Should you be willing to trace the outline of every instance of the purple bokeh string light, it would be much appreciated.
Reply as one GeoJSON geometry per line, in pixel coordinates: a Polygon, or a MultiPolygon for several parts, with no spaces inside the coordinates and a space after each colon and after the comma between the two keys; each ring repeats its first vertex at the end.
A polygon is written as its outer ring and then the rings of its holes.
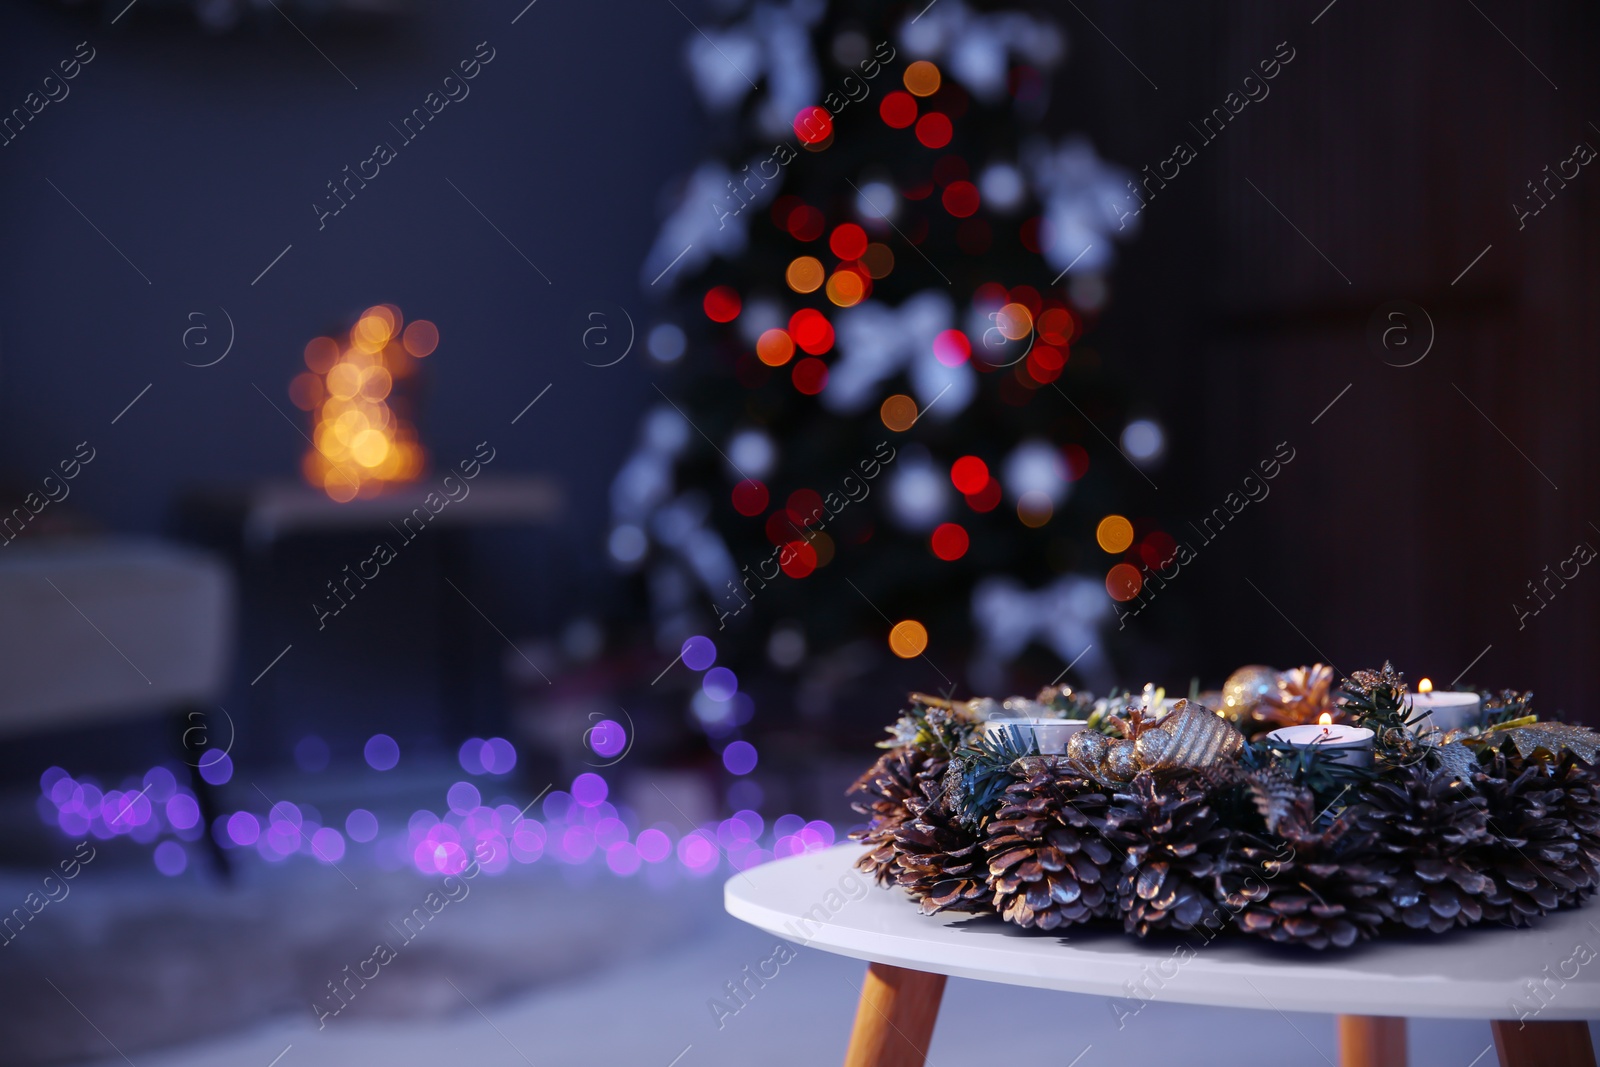
{"type": "Polygon", "coordinates": [[[369,843],[377,837],[379,830],[379,822],[375,815],[366,809],[356,808],[348,815],[345,822],[346,832],[351,839],[359,843],[369,843]]]}
{"type": "Polygon", "coordinates": [[[737,678],[733,671],[725,667],[713,667],[705,673],[702,679],[702,688],[710,699],[717,702],[730,702],[738,691],[737,678]]]}
{"type": "Polygon", "coordinates": [[[391,736],[379,733],[369,738],[364,747],[364,757],[369,766],[378,771],[387,771],[393,769],[398,763],[400,754],[398,744],[391,736]]]}
{"type": "Polygon", "coordinates": [[[233,772],[233,763],[227,752],[211,749],[203,753],[198,761],[198,769],[201,776],[211,786],[222,786],[232,779],[233,772]]]}
{"type": "Polygon", "coordinates": [[[603,758],[612,758],[623,752],[627,745],[627,733],[622,725],[610,719],[603,719],[588,731],[586,738],[587,743],[593,752],[603,758]]]}
{"type": "MultiPolygon", "coordinates": [[[[728,788],[728,798],[744,801],[731,817],[685,829],[665,822],[643,827],[603,775],[587,772],[541,797],[540,819],[512,797],[484,793],[488,786],[462,779],[447,788],[442,812],[419,808],[408,817],[386,816],[387,824],[365,807],[333,814],[328,826],[317,807],[284,799],[262,809],[225,811],[207,828],[196,797],[168,767],[158,766],[111,789],[53,766],[40,775],[39,811],[44,821],[72,836],[121,837],[152,845],[152,863],[162,875],[175,878],[189,870],[191,845],[209,830],[225,848],[254,851],[265,863],[281,863],[298,856],[325,864],[344,862],[355,848],[386,871],[407,865],[424,875],[460,874],[473,864],[486,875],[548,860],[571,866],[596,866],[618,877],[632,877],[651,869],[700,879],[724,866],[740,871],[771,859],[830,847],[838,835],[830,824],[786,813],[768,823],[758,810],[760,788],[743,777],[728,788]]],[[[473,776],[500,776],[515,768],[515,752],[506,740],[493,738],[464,744],[460,757],[463,769],[473,776]]],[[[722,760],[731,775],[749,775],[759,758],[752,744],[736,739],[722,747],[722,760]]],[[[373,769],[391,769],[399,763],[399,746],[381,733],[369,739],[363,752],[373,769]]],[[[622,726],[608,719],[589,733],[590,747],[601,753],[624,750],[628,739],[622,726]]],[[[209,778],[231,779],[234,766],[226,754],[214,750],[201,759],[209,778]]],[[[712,685],[725,695],[740,697],[730,671],[712,685]]]]}
{"type": "Polygon", "coordinates": [[[722,751],[722,760],[725,767],[731,774],[742,776],[751,773],[758,764],[758,753],[754,746],[747,741],[737,740],[729,743],[722,751]]]}
{"type": "Polygon", "coordinates": [[[183,873],[188,864],[187,852],[181,844],[172,840],[166,840],[157,845],[153,853],[153,862],[159,872],[169,877],[175,877],[183,873]]]}
{"type": "Polygon", "coordinates": [[[716,659],[717,651],[714,643],[707,637],[696,635],[687,639],[681,647],[681,657],[685,666],[694,671],[703,671],[711,667],[716,659]]]}

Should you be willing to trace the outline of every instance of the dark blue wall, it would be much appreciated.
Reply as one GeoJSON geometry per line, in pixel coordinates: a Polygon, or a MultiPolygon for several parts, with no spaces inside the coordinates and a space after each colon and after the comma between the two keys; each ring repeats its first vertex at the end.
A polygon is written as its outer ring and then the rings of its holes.
{"type": "Polygon", "coordinates": [[[180,487],[295,475],[306,441],[252,387],[258,386],[303,429],[305,418],[285,396],[309,337],[345,326],[362,307],[387,300],[440,325],[444,343],[429,361],[421,432],[438,465],[447,467],[486,437],[500,449],[496,471],[548,471],[567,485],[577,539],[602,553],[604,492],[648,387],[639,354],[606,371],[583,365],[578,338],[585,311],[619,303],[640,314],[636,268],[654,232],[660,187],[692,162],[696,111],[679,57],[688,25],[670,5],[538,3],[512,25],[521,3],[435,3],[381,32],[356,32],[295,17],[327,59],[268,7],[259,24],[222,37],[204,35],[186,14],[164,18],[147,0],[117,22],[48,4],[8,6],[0,39],[0,110],[10,111],[86,39],[96,56],[0,155],[0,471],[31,485],[87,438],[99,457],[75,484],[71,503],[114,530],[158,531],[180,487]],[[450,104],[321,232],[312,204],[326,195],[325,183],[398,136],[392,128],[485,40],[495,52],[462,101],[450,104]],[[219,306],[233,315],[238,339],[228,359],[205,370],[183,365],[216,357],[226,330],[219,306]],[[182,331],[202,320],[213,327],[211,348],[185,351],[182,331]],[[446,181],[454,182],[549,279],[548,284],[446,181]],[[514,428],[509,420],[550,382],[552,392],[514,428]],[[154,387],[113,427],[110,420],[149,382],[154,387]],[[294,247],[253,287],[250,282],[290,243],[294,247]]]}

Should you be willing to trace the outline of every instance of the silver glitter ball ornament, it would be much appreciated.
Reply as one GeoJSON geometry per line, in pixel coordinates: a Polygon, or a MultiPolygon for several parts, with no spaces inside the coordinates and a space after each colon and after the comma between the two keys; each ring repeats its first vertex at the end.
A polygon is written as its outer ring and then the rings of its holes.
{"type": "Polygon", "coordinates": [[[1119,740],[1111,743],[1105,756],[1104,770],[1107,776],[1117,781],[1130,781],[1139,770],[1135,754],[1135,742],[1127,740],[1119,740]]]}
{"type": "Polygon", "coordinates": [[[1098,766],[1108,750],[1110,739],[1105,735],[1093,730],[1083,729],[1072,735],[1067,745],[1067,754],[1070,758],[1084,762],[1092,766],[1098,766]]]}

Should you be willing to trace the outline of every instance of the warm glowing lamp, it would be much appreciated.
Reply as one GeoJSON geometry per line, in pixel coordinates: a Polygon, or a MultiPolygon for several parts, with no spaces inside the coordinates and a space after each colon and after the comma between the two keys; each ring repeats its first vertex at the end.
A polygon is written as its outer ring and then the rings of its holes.
{"type": "Polygon", "coordinates": [[[437,327],[422,319],[402,327],[403,317],[397,306],[385,303],[364,310],[342,341],[320,336],[307,345],[304,358],[309,371],[296,377],[289,390],[296,404],[313,414],[312,451],[308,452],[301,467],[306,480],[340,503],[377,494],[386,484],[413,481],[421,474],[425,457],[411,424],[400,418],[388,402],[397,382],[414,371],[415,360],[429,355],[439,343],[437,327]]]}

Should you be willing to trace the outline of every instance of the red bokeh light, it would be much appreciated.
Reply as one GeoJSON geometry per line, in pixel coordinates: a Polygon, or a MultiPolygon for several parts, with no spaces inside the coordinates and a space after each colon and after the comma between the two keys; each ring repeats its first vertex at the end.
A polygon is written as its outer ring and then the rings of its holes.
{"type": "Polygon", "coordinates": [[[821,236],[825,228],[825,219],[822,212],[814,207],[802,204],[790,211],[786,220],[788,232],[797,240],[804,242],[814,241],[821,236]]]}
{"type": "Polygon", "coordinates": [[[747,517],[757,516],[765,510],[769,501],[769,493],[765,485],[758,480],[746,479],[736,484],[732,491],[732,504],[738,513],[747,517]]]}
{"type": "Polygon", "coordinates": [[[737,292],[731,286],[721,285],[713,288],[706,295],[703,302],[704,311],[711,320],[721,323],[728,323],[737,318],[742,308],[742,302],[737,292]]]}
{"type": "Polygon", "coordinates": [[[973,510],[980,513],[986,513],[995,509],[1002,500],[1002,489],[997,479],[990,478],[979,492],[965,494],[966,501],[973,510]]]}
{"type": "Polygon", "coordinates": [[[980,492],[990,480],[989,470],[985,462],[976,456],[967,455],[958,459],[951,467],[951,479],[955,488],[964,494],[972,494],[980,492]]]}
{"type": "Polygon", "coordinates": [[[824,354],[832,348],[834,341],[834,330],[825,316],[818,309],[804,308],[797,311],[792,315],[788,325],[788,331],[795,343],[805,352],[813,356],[824,354]]]}
{"type": "Polygon", "coordinates": [[[1009,301],[1009,294],[1006,288],[997,282],[986,282],[978,287],[975,291],[972,299],[973,305],[990,305],[990,310],[997,309],[1009,301]]]}
{"type": "Polygon", "coordinates": [[[916,121],[918,110],[916,98],[907,92],[898,90],[888,94],[879,105],[880,116],[891,128],[902,129],[910,126],[916,121]]]}
{"type": "Polygon", "coordinates": [[[765,523],[765,533],[769,541],[776,545],[783,544],[795,538],[799,534],[798,524],[786,508],[779,508],[770,514],[765,523]]]}
{"type": "Polygon", "coordinates": [[[945,189],[942,195],[942,201],[945,208],[953,217],[966,218],[974,214],[980,206],[980,196],[977,188],[971,181],[961,180],[950,183],[945,189]]]}
{"type": "Polygon", "coordinates": [[[791,493],[786,502],[786,507],[791,517],[798,527],[820,522],[824,516],[822,497],[814,489],[802,488],[791,493]]]}
{"type": "Polygon", "coordinates": [[[1165,532],[1157,530],[1146,537],[1141,543],[1138,550],[1139,556],[1148,567],[1154,569],[1168,567],[1177,553],[1177,541],[1165,532]]]}
{"type": "Polygon", "coordinates": [[[798,139],[804,144],[818,144],[828,139],[833,134],[833,125],[831,116],[825,108],[817,106],[800,109],[793,122],[793,128],[798,139]]]}
{"type": "Polygon", "coordinates": [[[937,335],[933,343],[933,351],[939,362],[947,366],[958,366],[966,362],[971,356],[971,344],[964,332],[954,329],[948,329],[937,335]]]}
{"type": "Polygon", "coordinates": [[[832,252],[841,260],[847,261],[859,259],[866,251],[868,244],[867,234],[861,226],[853,223],[845,223],[835,228],[830,236],[829,245],[832,252]]]}
{"type": "Polygon", "coordinates": [[[1036,344],[1027,357],[1026,367],[1030,376],[1041,384],[1047,384],[1058,379],[1066,363],[1066,358],[1060,350],[1050,345],[1036,344]]]}
{"type": "Polygon", "coordinates": [[[789,219],[792,212],[805,204],[800,197],[790,194],[784,194],[776,199],[770,210],[771,219],[778,228],[787,232],[789,228],[789,219]]]}
{"type": "Polygon", "coordinates": [[[915,132],[918,140],[926,147],[935,149],[944,147],[949,144],[953,133],[952,123],[948,117],[938,112],[929,112],[917,121],[915,132]]]}
{"type": "Polygon", "coordinates": [[[789,541],[780,553],[780,566],[786,575],[797,579],[806,577],[816,569],[818,561],[817,553],[813,547],[804,541],[789,541]]]}
{"type": "Polygon", "coordinates": [[[934,554],[941,560],[954,561],[965,555],[969,547],[969,535],[962,525],[954,523],[944,523],[937,526],[930,536],[930,546],[934,554]]]}
{"type": "Polygon", "coordinates": [[[806,395],[815,395],[821,392],[826,385],[828,374],[827,364],[817,358],[806,358],[796,363],[792,375],[792,379],[797,390],[806,395]]]}
{"type": "Polygon", "coordinates": [[[1069,480],[1074,482],[1085,476],[1089,470],[1090,462],[1088,451],[1080,445],[1074,443],[1063,446],[1062,453],[1067,467],[1069,480]]]}
{"type": "Polygon", "coordinates": [[[1027,250],[1036,254],[1042,252],[1043,240],[1044,221],[1042,217],[1036,216],[1025,221],[1021,226],[1019,232],[1020,241],[1027,250]]]}

